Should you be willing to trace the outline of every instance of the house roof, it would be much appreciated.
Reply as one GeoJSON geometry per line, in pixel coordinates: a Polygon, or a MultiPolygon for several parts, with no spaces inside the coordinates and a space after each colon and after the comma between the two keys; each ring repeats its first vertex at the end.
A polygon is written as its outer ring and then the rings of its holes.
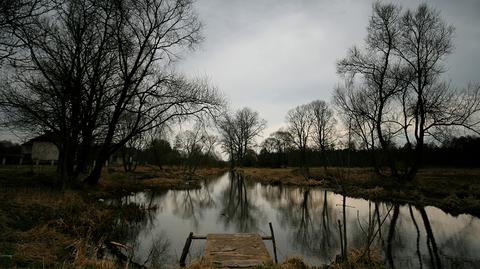
{"type": "Polygon", "coordinates": [[[27,146],[33,144],[33,142],[50,142],[55,144],[59,140],[58,135],[58,134],[51,132],[49,132],[44,134],[33,138],[22,144],[22,146],[27,146]]]}

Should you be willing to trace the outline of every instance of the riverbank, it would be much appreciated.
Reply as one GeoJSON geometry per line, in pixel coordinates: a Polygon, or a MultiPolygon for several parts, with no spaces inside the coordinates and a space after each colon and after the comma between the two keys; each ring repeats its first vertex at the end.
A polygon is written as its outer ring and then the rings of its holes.
{"type": "Polygon", "coordinates": [[[228,171],[226,168],[198,168],[193,177],[186,174],[183,168],[179,167],[165,167],[161,169],[155,166],[140,166],[133,172],[125,173],[122,167],[114,167],[104,170],[102,177],[98,185],[92,188],[86,188],[89,190],[93,189],[107,196],[116,196],[128,194],[132,192],[145,191],[156,191],[176,189],[195,189],[200,187],[200,181],[218,176],[228,171]]]}
{"type": "Polygon", "coordinates": [[[266,184],[279,184],[301,186],[316,186],[328,189],[354,197],[363,198],[375,201],[393,201],[403,203],[409,203],[420,206],[436,206],[449,213],[456,215],[464,213],[480,216],[480,169],[434,168],[421,169],[414,181],[401,184],[392,179],[376,176],[372,169],[366,168],[328,168],[325,172],[324,168],[309,168],[310,177],[306,178],[298,169],[290,168],[280,168],[276,169],[266,168],[239,168],[238,171],[242,173],[248,178],[266,184]]]}
{"type": "Polygon", "coordinates": [[[135,173],[123,173],[120,167],[105,169],[99,184],[93,187],[81,186],[62,190],[61,185],[55,173],[54,167],[46,166],[38,168],[10,166],[2,166],[0,170],[0,267],[35,268],[69,267],[82,268],[115,268],[119,267],[111,258],[106,260],[105,252],[109,251],[107,242],[121,242],[128,230],[118,224],[142,222],[151,209],[132,204],[106,203],[107,199],[114,199],[136,191],[154,191],[172,189],[190,189],[199,187],[199,180],[223,173],[225,169],[215,168],[199,169],[196,174],[196,180],[186,179],[181,169],[173,168],[158,169],[154,167],[140,167],[135,173]]]}

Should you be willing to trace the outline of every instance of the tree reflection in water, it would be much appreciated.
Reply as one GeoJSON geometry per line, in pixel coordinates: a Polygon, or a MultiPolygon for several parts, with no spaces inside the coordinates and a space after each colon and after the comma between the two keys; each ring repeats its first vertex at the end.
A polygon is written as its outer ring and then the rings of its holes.
{"type": "Polygon", "coordinates": [[[432,268],[442,268],[442,266],[439,255],[437,246],[433,232],[432,228],[431,227],[430,221],[424,207],[417,208],[420,212],[425,228],[427,236],[427,245],[430,256],[431,264],[432,268]]]}
{"type": "Polygon", "coordinates": [[[339,247],[339,243],[332,233],[335,229],[335,224],[333,221],[337,217],[333,214],[337,212],[330,207],[332,206],[328,201],[327,191],[322,191],[322,193],[315,191],[313,196],[310,188],[285,188],[281,194],[286,201],[282,203],[278,203],[278,207],[280,224],[283,227],[287,226],[291,232],[289,236],[291,244],[302,252],[312,256],[329,257],[333,256],[339,247]]]}
{"type": "Polygon", "coordinates": [[[239,173],[230,172],[230,179],[228,187],[224,190],[222,192],[220,196],[222,207],[220,211],[219,219],[224,223],[225,227],[228,227],[233,224],[236,232],[255,232],[259,231],[258,223],[265,220],[265,218],[257,208],[254,201],[255,196],[249,196],[245,179],[243,175],[239,173]]]}
{"type": "Polygon", "coordinates": [[[413,206],[409,205],[409,212],[413,223],[415,227],[417,236],[416,243],[416,252],[419,262],[419,268],[422,269],[423,267],[421,255],[420,246],[420,234],[421,236],[420,230],[413,213],[412,207],[413,206]]]}
{"type": "Polygon", "coordinates": [[[123,251],[126,258],[138,266],[144,266],[154,268],[163,268],[164,265],[172,261],[175,258],[169,254],[171,243],[164,231],[153,236],[148,236],[149,244],[146,244],[144,235],[156,234],[152,232],[155,227],[154,223],[154,219],[158,211],[154,201],[165,195],[168,191],[159,192],[143,193],[142,197],[134,196],[126,196],[121,199],[112,201],[112,203],[125,209],[136,210],[133,218],[128,211],[122,213],[118,220],[113,233],[118,240],[129,247],[128,251],[123,251]]]}
{"type": "MultiPolygon", "coordinates": [[[[416,207],[417,212],[420,214],[423,222],[424,234],[426,237],[426,247],[428,251],[429,268],[443,268],[438,246],[435,239],[433,230],[427,213],[424,207],[416,207]]],[[[398,222],[400,210],[399,209],[400,207],[397,203],[394,207],[392,218],[388,228],[388,235],[386,253],[386,257],[391,268],[395,268],[396,262],[394,253],[402,253],[401,249],[394,250],[394,248],[401,248],[402,246],[401,238],[402,232],[398,232],[398,222]],[[398,237],[394,236],[398,233],[398,237]]],[[[421,251],[421,243],[422,231],[420,228],[420,224],[416,219],[412,205],[408,205],[409,214],[414,228],[415,229],[416,241],[415,246],[418,263],[418,268],[423,268],[423,261],[421,251]]],[[[404,229],[407,227],[401,227],[404,229]]]]}
{"type": "Polygon", "coordinates": [[[192,223],[194,228],[197,229],[200,221],[202,220],[203,216],[204,209],[211,208],[215,206],[215,201],[211,194],[211,189],[207,185],[199,189],[177,191],[173,191],[173,199],[171,199],[172,205],[172,213],[184,219],[189,219],[192,223]]]}
{"type": "Polygon", "coordinates": [[[387,245],[387,250],[386,248],[388,262],[391,268],[395,268],[393,258],[392,251],[393,239],[395,234],[395,230],[400,211],[400,207],[397,203],[394,207],[392,219],[391,219],[388,232],[387,245]]]}

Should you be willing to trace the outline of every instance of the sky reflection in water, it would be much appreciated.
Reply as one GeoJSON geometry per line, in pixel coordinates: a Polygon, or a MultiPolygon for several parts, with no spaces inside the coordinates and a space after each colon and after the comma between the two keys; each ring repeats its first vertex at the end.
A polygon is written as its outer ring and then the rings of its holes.
{"type": "MultiPolygon", "coordinates": [[[[317,265],[332,262],[340,251],[340,244],[337,220],[343,221],[343,196],[332,192],[316,188],[286,187],[265,185],[245,180],[241,176],[227,173],[215,179],[204,182],[199,190],[172,190],[159,193],[144,192],[123,198],[121,203],[140,203],[150,207],[157,206],[144,221],[129,225],[126,241],[135,246],[135,260],[141,263],[154,257],[157,265],[175,265],[181,253],[186,238],[191,231],[196,234],[250,232],[269,236],[268,222],[272,222],[277,242],[277,249],[280,261],[289,256],[302,256],[307,263],[317,265]],[[153,248],[157,252],[151,254],[153,248]]],[[[476,268],[480,263],[480,219],[470,215],[452,216],[435,207],[417,208],[413,206],[370,202],[366,200],[347,197],[345,211],[347,227],[347,248],[358,248],[364,246],[367,241],[367,230],[372,226],[372,231],[376,231],[379,223],[383,223],[373,244],[381,250],[381,255],[385,262],[398,268],[476,268]]],[[[190,252],[190,258],[196,259],[202,255],[204,240],[194,240],[190,252]]],[[[264,241],[272,254],[271,241],[264,241]]]]}

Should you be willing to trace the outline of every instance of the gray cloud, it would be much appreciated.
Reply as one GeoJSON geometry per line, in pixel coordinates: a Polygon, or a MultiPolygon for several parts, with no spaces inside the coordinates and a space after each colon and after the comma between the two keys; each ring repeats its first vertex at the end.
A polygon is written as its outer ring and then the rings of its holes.
{"type": "MultiPolygon", "coordinates": [[[[373,1],[346,0],[334,1],[244,1],[200,0],[196,4],[199,15],[205,26],[204,30],[205,40],[198,51],[188,55],[179,64],[178,69],[190,75],[206,75],[225,93],[234,109],[247,106],[259,111],[268,122],[267,134],[282,126],[286,112],[297,105],[317,99],[330,100],[333,87],[337,84],[338,78],[335,69],[335,62],[345,55],[348,48],[355,44],[361,44],[364,39],[373,1]]],[[[451,79],[454,85],[463,86],[469,81],[478,80],[478,65],[480,58],[477,47],[480,40],[480,1],[426,1],[432,6],[439,10],[447,22],[456,25],[455,51],[446,62],[447,71],[445,79],[451,79]]],[[[393,1],[407,8],[415,8],[422,1],[410,0],[408,1],[393,1]]]]}

